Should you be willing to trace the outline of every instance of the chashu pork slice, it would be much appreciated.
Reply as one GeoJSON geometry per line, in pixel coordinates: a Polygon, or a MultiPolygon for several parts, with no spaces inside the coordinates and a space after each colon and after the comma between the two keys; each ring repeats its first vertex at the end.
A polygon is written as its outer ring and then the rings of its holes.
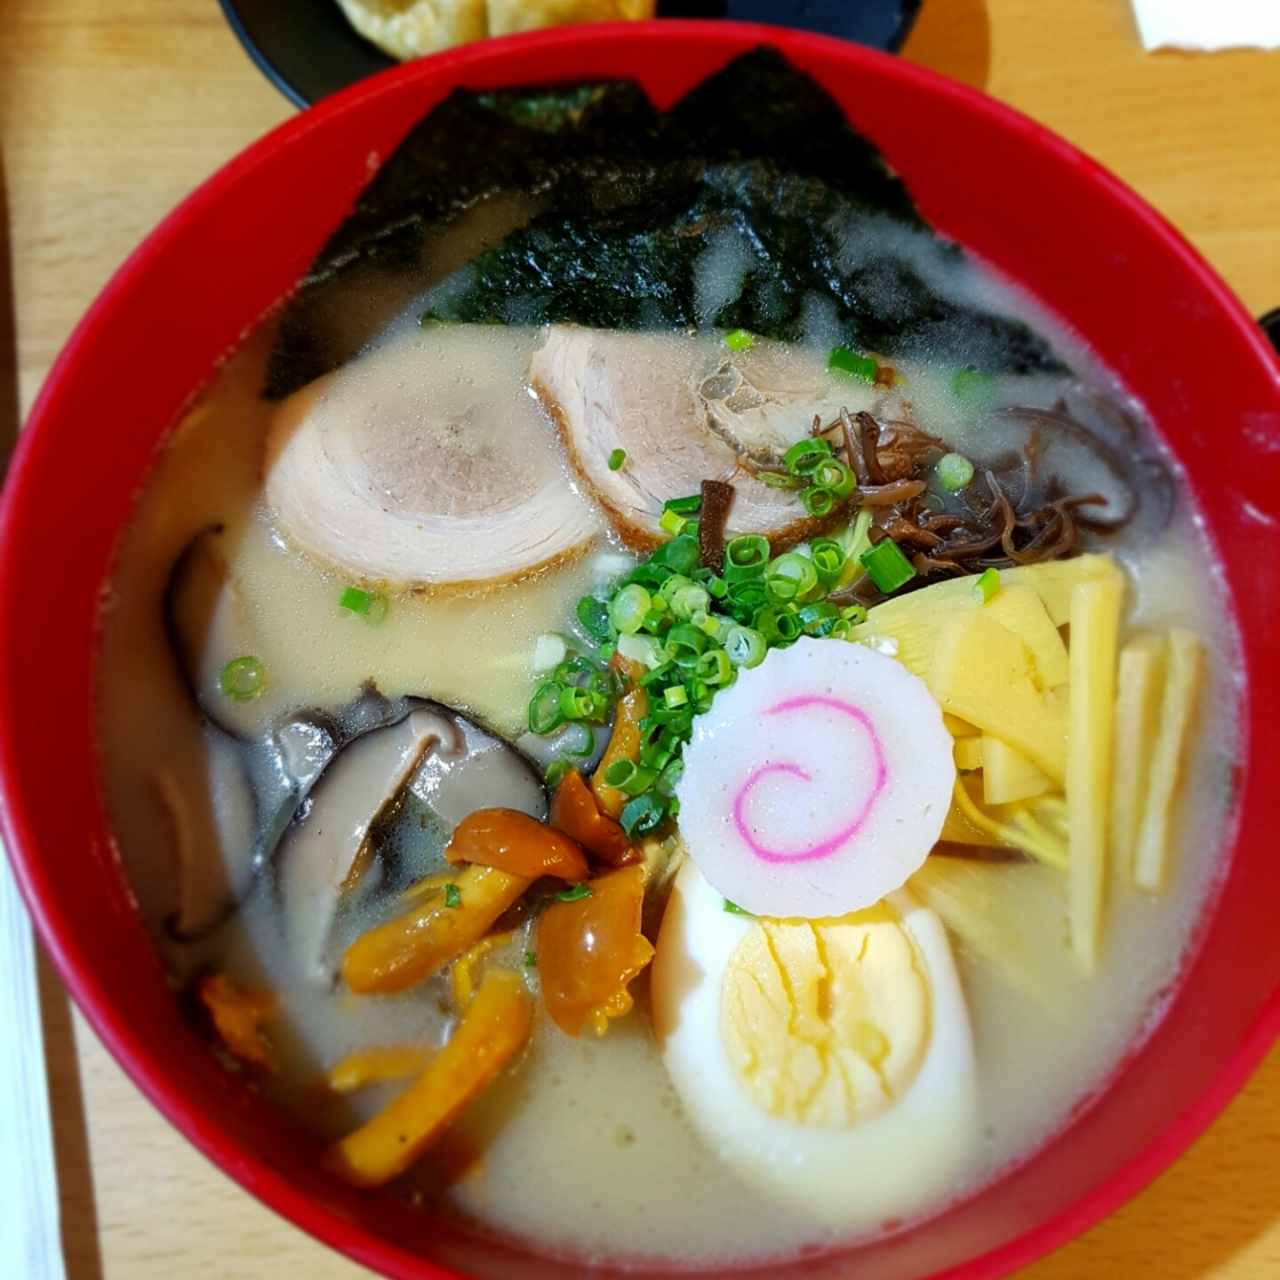
{"type": "Polygon", "coordinates": [[[426,590],[478,586],[519,579],[584,552],[601,529],[594,509],[573,489],[555,438],[527,389],[526,371],[535,336],[532,330],[463,325],[405,329],[366,355],[294,394],[278,410],[267,439],[265,493],[279,530],[309,554],[361,581],[426,590]]]}
{"type": "Polygon", "coordinates": [[[664,501],[698,492],[702,480],[731,481],[736,491],[728,522],[730,534],[764,533],[777,547],[815,533],[820,524],[806,515],[795,490],[777,490],[754,477],[752,467],[776,464],[789,445],[809,435],[815,414],[830,423],[846,405],[852,411],[879,406],[883,391],[830,374],[815,353],[774,343],[759,343],[750,352],[730,353],[714,335],[621,332],[554,325],[530,362],[530,383],[561,432],[572,467],[628,546],[647,551],[667,538],[660,525],[664,501]],[[608,460],[617,448],[626,453],[622,467],[611,471],[608,460]]]}

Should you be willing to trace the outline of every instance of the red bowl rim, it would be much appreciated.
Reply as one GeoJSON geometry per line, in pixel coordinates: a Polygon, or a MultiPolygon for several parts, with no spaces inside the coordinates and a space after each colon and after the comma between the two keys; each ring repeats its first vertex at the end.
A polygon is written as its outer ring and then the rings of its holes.
{"type": "MultiPolygon", "coordinates": [[[[1187,239],[1121,180],[1057,134],[989,95],[921,66],[836,38],[764,25],[724,21],[664,20],[658,22],[593,24],[490,39],[387,70],[347,88],[277,126],[226,163],[167,214],[121,264],[77,324],[45,378],[14,451],[0,505],[0,594],[9,587],[19,551],[15,533],[26,498],[25,476],[48,443],[39,426],[64,385],[74,380],[80,356],[146,261],[178,233],[189,212],[217,202],[223,188],[264,163],[326,117],[433,73],[483,68],[494,54],[521,43],[530,50],[574,45],[588,47],[630,37],[643,27],[647,37],[719,46],[727,40],[833,53],[851,61],[893,62],[896,74],[942,103],[962,102],[1089,174],[1091,180],[1176,255],[1265,366],[1276,362],[1270,343],[1234,293],[1187,239]]],[[[430,1280],[455,1280],[459,1273],[393,1245],[312,1202],[266,1163],[244,1152],[167,1082],[164,1062],[144,1044],[106,998],[63,915],[43,891],[52,875],[28,854],[31,815],[15,782],[18,745],[11,735],[0,736],[0,828],[16,880],[41,939],[71,995],[108,1050],[157,1109],[211,1161],[279,1215],[355,1261],[388,1274],[430,1280]]],[[[1280,1036],[1280,991],[1277,987],[1230,1058],[1189,1107],[1114,1173],[1060,1213],[1005,1243],[936,1274],[932,1280],[986,1280],[1007,1275],[1081,1234],[1139,1191],[1180,1156],[1229,1102],[1280,1036]]],[[[8,640],[0,634],[0,669],[10,661],[8,640]]]]}

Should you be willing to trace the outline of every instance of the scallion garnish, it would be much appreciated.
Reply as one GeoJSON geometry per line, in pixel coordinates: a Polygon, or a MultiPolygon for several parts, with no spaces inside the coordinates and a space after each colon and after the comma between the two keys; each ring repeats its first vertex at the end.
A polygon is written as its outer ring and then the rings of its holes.
{"type": "Polygon", "coordinates": [[[613,634],[609,618],[609,611],[606,603],[592,596],[585,596],[579,599],[575,610],[578,621],[592,639],[602,642],[609,640],[613,634]]]}
{"type": "Polygon", "coordinates": [[[664,690],[664,703],[669,708],[675,708],[683,706],[688,702],[688,695],[686,689],[681,685],[671,685],[664,690]]]}
{"type": "Polygon", "coordinates": [[[830,489],[811,486],[802,493],[801,497],[802,503],[808,514],[816,518],[825,518],[834,510],[837,500],[837,495],[830,489]]]}
{"type": "Polygon", "coordinates": [[[701,493],[667,500],[664,504],[664,511],[672,511],[685,517],[697,515],[701,509],[702,500],[701,493]]]}
{"type": "Polygon", "coordinates": [[[820,462],[811,474],[810,479],[815,487],[830,490],[837,499],[847,498],[856,485],[856,478],[850,468],[844,462],[834,458],[820,462]]]}
{"type": "Polygon", "coordinates": [[[996,392],[995,380],[992,375],[970,367],[957,369],[952,377],[951,384],[952,392],[964,408],[973,411],[979,411],[989,406],[995,398],[996,392]]]}
{"type": "Polygon", "coordinates": [[[974,595],[981,605],[989,602],[998,594],[1001,585],[999,571],[993,567],[989,567],[978,577],[973,586],[974,595]]]}
{"type": "Polygon", "coordinates": [[[778,603],[786,603],[805,599],[820,588],[817,570],[812,560],[808,557],[791,551],[771,561],[765,572],[765,584],[771,599],[778,603]]]}
{"type": "Polygon", "coordinates": [[[973,480],[975,472],[973,463],[966,457],[957,453],[947,453],[938,460],[935,469],[939,484],[948,492],[955,492],[967,487],[973,480]]]}
{"type": "Polygon", "coordinates": [[[236,701],[250,701],[262,695],[266,688],[266,672],[263,664],[257,657],[245,655],[231,660],[223,668],[219,676],[219,687],[224,695],[236,701]]]}
{"type": "Polygon", "coordinates": [[[761,663],[766,655],[767,647],[764,637],[757,630],[748,626],[737,625],[729,628],[724,641],[724,650],[730,661],[737,667],[753,668],[761,663]]]}
{"type": "Polygon", "coordinates": [[[585,883],[579,883],[559,892],[556,896],[560,902],[574,902],[582,900],[591,896],[592,892],[591,888],[585,883]]]}
{"type": "Polygon", "coordinates": [[[832,450],[830,444],[822,437],[811,437],[800,440],[788,448],[783,458],[784,465],[793,476],[808,477],[818,466],[832,458],[832,450]]]}
{"type": "Polygon", "coordinates": [[[745,535],[731,539],[725,548],[724,576],[730,587],[736,582],[762,575],[769,561],[770,551],[768,540],[760,535],[745,535]]]}
{"type": "Polygon", "coordinates": [[[369,625],[376,626],[385,620],[389,608],[387,598],[380,593],[372,593],[350,585],[342,591],[339,598],[339,607],[343,610],[362,617],[369,625]]]}
{"type": "Polygon", "coordinates": [[[727,913],[748,916],[753,915],[734,902],[726,898],[723,904],[723,910],[727,913]]]}
{"type": "Polygon", "coordinates": [[[756,479],[767,486],[779,489],[793,490],[803,488],[805,484],[804,478],[800,476],[782,472],[771,471],[761,469],[754,474],[756,479]]]}
{"type": "Polygon", "coordinates": [[[451,908],[461,908],[462,898],[460,887],[454,883],[445,884],[444,891],[444,902],[446,907],[451,908]]]}
{"type": "Polygon", "coordinates": [[[537,687],[530,701],[528,712],[528,724],[531,732],[545,737],[555,731],[564,721],[565,717],[561,707],[560,699],[562,687],[558,681],[550,680],[544,682],[537,687]]]}
{"type": "Polygon", "coordinates": [[[874,584],[881,592],[888,594],[896,590],[917,575],[914,567],[891,538],[886,538],[866,550],[860,557],[861,563],[874,584]]]}
{"type": "Polygon", "coordinates": [[[730,351],[739,352],[750,350],[755,344],[756,340],[755,335],[749,331],[738,327],[726,333],[723,338],[724,344],[730,351]]]}
{"type": "Polygon", "coordinates": [[[535,952],[527,949],[524,953],[524,963],[525,967],[535,967],[537,962],[537,956],[535,952]]]}
{"type": "Polygon", "coordinates": [[[622,634],[631,634],[640,630],[651,608],[651,598],[649,592],[636,582],[622,588],[613,599],[609,606],[609,619],[615,629],[622,634]]]}
{"type": "Polygon", "coordinates": [[[664,803],[662,798],[647,792],[632,798],[623,808],[619,816],[619,821],[628,836],[634,836],[648,833],[659,825],[674,802],[664,803]]]}
{"type": "Polygon", "coordinates": [[[820,583],[827,588],[833,586],[839,579],[847,558],[845,551],[839,542],[828,538],[820,538],[812,541],[810,545],[810,557],[820,583]]]}
{"type": "Polygon", "coordinates": [[[626,451],[621,448],[616,448],[611,451],[608,460],[608,469],[615,472],[622,468],[626,460],[626,451]]]}
{"type": "Polygon", "coordinates": [[[856,353],[850,347],[838,346],[831,350],[828,360],[828,370],[850,376],[869,383],[875,382],[878,366],[873,358],[856,353]]]}
{"type": "Polygon", "coordinates": [[[682,533],[688,523],[687,519],[672,509],[664,509],[659,521],[660,526],[665,532],[673,537],[682,533]]]}

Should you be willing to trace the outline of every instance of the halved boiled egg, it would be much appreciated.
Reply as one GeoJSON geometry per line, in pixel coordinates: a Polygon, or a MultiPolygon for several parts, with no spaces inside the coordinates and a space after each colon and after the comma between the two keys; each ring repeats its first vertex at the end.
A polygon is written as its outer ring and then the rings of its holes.
{"type": "Polygon", "coordinates": [[[891,1219],[908,1218],[957,1191],[976,1138],[975,1064],[967,1008],[942,923],[905,891],[854,915],[823,920],[755,918],[734,910],[689,861],[677,877],[661,928],[652,975],[652,1018],[665,1063],[691,1122],[716,1154],[745,1180],[817,1220],[853,1233],[872,1232],[891,1219]]]}
{"type": "Polygon", "coordinates": [[[776,916],[829,917],[870,906],[901,886],[921,865],[941,833],[956,778],[952,740],[943,723],[941,709],[924,682],[893,659],[861,645],[828,639],[802,639],[789,648],[772,650],[759,667],[740,671],[734,685],[718,693],[710,710],[696,719],[678,788],[681,831],[691,857],[716,889],[751,912],[776,916]]]}

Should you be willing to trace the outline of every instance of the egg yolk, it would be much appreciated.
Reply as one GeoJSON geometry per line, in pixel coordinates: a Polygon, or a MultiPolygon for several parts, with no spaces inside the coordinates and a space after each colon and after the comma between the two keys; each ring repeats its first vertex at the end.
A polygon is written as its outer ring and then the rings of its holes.
{"type": "Polygon", "coordinates": [[[721,990],[720,1026],[722,1042],[741,1085],[755,1104],[772,1116],[808,1126],[838,1128],[857,1124],[892,1106],[911,1084],[924,1059],[931,1032],[931,995],[926,972],[914,944],[891,907],[882,904],[842,918],[823,920],[757,920],[728,962],[721,990]]]}

